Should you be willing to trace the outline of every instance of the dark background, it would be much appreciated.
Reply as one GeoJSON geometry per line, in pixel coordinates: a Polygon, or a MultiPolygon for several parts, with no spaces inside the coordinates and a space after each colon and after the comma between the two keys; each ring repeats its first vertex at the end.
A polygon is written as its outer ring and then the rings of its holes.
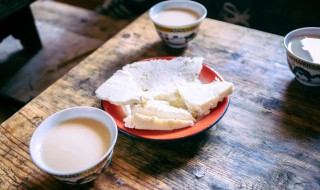
{"type": "MultiPolygon", "coordinates": [[[[248,27],[260,30],[280,35],[284,35],[290,31],[297,28],[315,26],[320,27],[320,0],[227,0],[194,0],[204,5],[208,11],[207,17],[220,20],[224,20],[227,17],[233,17],[224,10],[224,3],[232,3],[236,8],[239,14],[241,14],[246,11],[250,17],[248,21],[250,25],[248,27]]],[[[105,0],[108,1],[112,1],[111,5],[104,7],[102,12],[111,15],[121,17],[131,16],[125,13],[121,14],[117,9],[120,5],[126,7],[134,15],[138,15],[146,11],[153,5],[161,1],[158,0],[105,0]]],[[[243,24],[235,23],[234,24],[242,25],[243,24]]]]}

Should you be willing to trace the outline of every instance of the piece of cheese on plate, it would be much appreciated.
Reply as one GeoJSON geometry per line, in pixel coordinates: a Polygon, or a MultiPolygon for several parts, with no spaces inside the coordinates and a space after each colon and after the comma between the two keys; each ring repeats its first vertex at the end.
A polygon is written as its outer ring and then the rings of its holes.
{"type": "Polygon", "coordinates": [[[136,103],[140,101],[142,93],[141,89],[133,79],[132,75],[129,72],[121,70],[119,70],[115,73],[96,90],[96,94],[99,99],[106,100],[116,105],[123,105],[136,103]]]}
{"type": "Polygon", "coordinates": [[[186,83],[191,82],[198,78],[200,72],[202,68],[203,58],[201,57],[179,57],[169,60],[156,60],[141,61],[130,64],[123,67],[123,70],[128,71],[132,76],[137,85],[141,87],[143,91],[163,91],[161,90],[173,91],[179,86],[186,83]]]}
{"type": "Polygon", "coordinates": [[[195,121],[195,119],[187,110],[175,107],[170,105],[169,102],[165,101],[153,100],[151,100],[144,103],[135,105],[131,107],[131,114],[139,113],[140,114],[147,116],[154,116],[160,119],[175,119],[188,120],[195,121]]]}
{"type": "Polygon", "coordinates": [[[219,102],[223,100],[223,98],[227,96],[232,93],[234,89],[234,85],[232,83],[225,81],[222,82],[218,81],[214,81],[214,82],[206,84],[198,83],[189,83],[182,86],[178,88],[179,93],[181,97],[184,101],[190,113],[200,116],[209,114],[210,110],[216,107],[219,102]]]}
{"type": "Polygon", "coordinates": [[[124,119],[125,127],[138,129],[151,130],[170,130],[182,128],[193,125],[196,119],[186,110],[172,106],[168,102],[164,101],[152,100],[141,104],[135,105],[131,107],[131,115],[124,119]]]}
{"type": "Polygon", "coordinates": [[[178,91],[177,87],[176,89],[172,89],[171,91],[165,89],[161,91],[150,91],[144,92],[142,99],[143,100],[147,101],[148,100],[156,100],[165,101],[169,102],[172,106],[180,108],[187,109],[187,108],[184,102],[181,98],[178,92],[178,91]]]}
{"type": "MultiPolygon", "coordinates": [[[[158,99],[154,97],[170,97],[170,95],[176,93],[178,87],[189,82],[192,82],[197,79],[202,68],[203,57],[178,57],[171,60],[153,60],[136,62],[125,66],[120,70],[119,70],[96,90],[96,94],[98,98],[109,101],[113,104],[120,105],[132,104],[148,100],[149,99],[158,99]]],[[[175,99],[177,104],[181,103],[179,99],[175,99]]]]}
{"type": "Polygon", "coordinates": [[[191,120],[171,119],[160,119],[154,116],[147,116],[137,113],[131,115],[124,119],[125,125],[125,127],[130,128],[132,128],[144,130],[171,130],[183,128],[189,126],[191,126],[195,123],[191,120]]]}

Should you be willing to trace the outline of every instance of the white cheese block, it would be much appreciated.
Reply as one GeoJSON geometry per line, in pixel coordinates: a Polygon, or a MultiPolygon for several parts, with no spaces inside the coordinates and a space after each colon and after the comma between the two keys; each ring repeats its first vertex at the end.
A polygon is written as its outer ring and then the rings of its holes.
{"type": "Polygon", "coordinates": [[[131,107],[131,114],[135,114],[136,113],[141,114],[147,116],[154,116],[160,119],[165,119],[184,120],[188,120],[195,121],[195,119],[187,110],[179,108],[172,106],[166,101],[151,100],[144,103],[135,105],[131,107]]]}
{"type": "Polygon", "coordinates": [[[189,83],[178,88],[179,93],[182,99],[184,100],[187,107],[190,113],[200,116],[209,114],[210,110],[211,109],[215,108],[217,106],[218,102],[222,101],[224,97],[225,97],[232,93],[234,89],[234,85],[232,83],[224,81],[222,82],[218,81],[214,81],[214,82],[206,84],[196,83],[189,83]]]}
{"type": "Polygon", "coordinates": [[[122,106],[121,106],[123,113],[127,116],[131,115],[131,109],[130,105],[124,105],[122,106]]]}
{"type": "Polygon", "coordinates": [[[161,91],[166,90],[170,92],[176,90],[178,86],[186,83],[191,82],[197,79],[202,67],[203,57],[178,57],[171,60],[153,60],[136,62],[132,64],[129,64],[123,67],[123,70],[127,71],[131,74],[138,86],[140,86],[143,91],[161,91]]]}
{"type": "Polygon", "coordinates": [[[134,114],[124,119],[125,125],[125,127],[138,129],[145,130],[171,130],[183,128],[189,126],[193,126],[194,122],[190,120],[170,119],[160,119],[154,116],[147,116],[137,113],[134,114]]]}
{"type": "MultiPolygon", "coordinates": [[[[178,57],[171,60],[155,60],[136,62],[125,66],[111,77],[96,90],[96,94],[99,99],[106,100],[114,104],[119,105],[133,104],[151,99],[157,99],[157,97],[161,99],[166,99],[177,92],[177,88],[182,85],[197,80],[199,74],[202,68],[203,57],[178,57]]],[[[175,99],[170,102],[176,102],[177,105],[184,106],[179,99],[175,99]]]]}
{"type": "Polygon", "coordinates": [[[148,91],[143,94],[143,98],[142,99],[146,101],[149,100],[158,100],[165,101],[169,102],[172,106],[180,108],[187,109],[187,108],[184,102],[181,98],[178,92],[177,88],[171,91],[167,90],[157,91],[148,91]]]}
{"type": "Polygon", "coordinates": [[[141,89],[133,79],[131,74],[129,72],[121,70],[119,70],[115,73],[105,82],[95,91],[96,94],[99,99],[106,100],[112,103],[112,104],[119,105],[131,104],[139,102],[141,98],[142,93],[141,89]]]}

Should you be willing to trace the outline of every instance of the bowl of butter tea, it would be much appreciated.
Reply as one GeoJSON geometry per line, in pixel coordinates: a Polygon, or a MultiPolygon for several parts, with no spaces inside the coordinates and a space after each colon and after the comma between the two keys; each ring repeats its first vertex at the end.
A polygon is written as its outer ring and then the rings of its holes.
{"type": "Polygon", "coordinates": [[[113,150],[117,139],[118,131],[114,120],[109,114],[102,110],[97,108],[84,106],[79,106],[60,111],[50,116],[39,125],[33,134],[30,143],[30,154],[32,159],[36,166],[56,178],[66,183],[73,184],[82,184],[92,181],[104,171],[111,161],[113,150]]]}
{"type": "Polygon", "coordinates": [[[284,39],[284,44],[286,49],[287,57],[287,61],[290,69],[295,76],[298,81],[303,84],[309,86],[320,86],[320,27],[308,27],[304,28],[300,28],[292,31],[287,34],[284,39]]]}

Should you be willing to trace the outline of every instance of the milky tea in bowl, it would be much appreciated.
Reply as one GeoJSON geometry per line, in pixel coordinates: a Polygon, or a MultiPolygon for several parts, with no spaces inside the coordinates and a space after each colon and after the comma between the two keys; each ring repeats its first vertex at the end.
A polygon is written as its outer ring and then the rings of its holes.
{"type": "Polygon", "coordinates": [[[49,132],[43,142],[41,148],[41,156],[44,162],[47,166],[56,171],[63,172],[74,172],[90,166],[99,161],[99,160],[107,151],[110,146],[111,142],[110,133],[108,129],[100,122],[94,119],[88,118],[74,118],[60,123],[49,132]]]}
{"type": "Polygon", "coordinates": [[[196,21],[200,18],[200,15],[194,11],[192,10],[181,8],[172,8],[170,9],[164,10],[157,13],[154,17],[155,21],[160,24],[163,25],[178,26],[189,25],[196,21]]]}
{"type": "Polygon", "coordinates": [[[76,107],[61,111],[51,116],[42,123],[33,134],[30,144],[30,152],[32,159],[37,166],[41,169],[52,175],[58,179],[70,184],[82,184],[93,180],[107,167],[111,160],[113,150],[117,137],[117,128],[112,118],[105,112],[99,109],[90,107],[76,107]]]}
{"type": "Polygon", "coordinates": [[[156,29],[161,39],[169,46],[175,48],[182,48],[187,46],[188,42],[195,38],[198,32],[200,24],[207,14],[207,11],[205,7],[199,3],[193,1],[177,0],[172,0],[170,1],[164,1],[157,4],[152,7],[149,12],[149,17],[153,22],[156,29]]]}
{"type": "Polygon", "coordinates": [[[303,84],[309,86],[320,86],[320,27],[305,27],[307,28],[302,28],[294,30],[290,32],[285,36],[284,41],[285,49],[286,47],[288,65],[290,69],[295,76],[298,81],[303,84]]]}

